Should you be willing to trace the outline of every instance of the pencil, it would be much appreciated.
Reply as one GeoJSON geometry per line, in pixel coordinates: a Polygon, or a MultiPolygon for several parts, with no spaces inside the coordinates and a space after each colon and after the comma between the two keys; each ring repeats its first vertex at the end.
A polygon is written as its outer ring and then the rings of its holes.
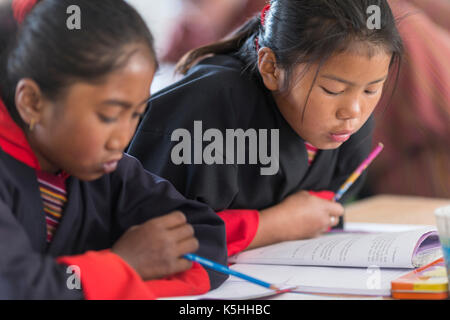
{"type": "Polygon", "coordinates": [[[339,200],[343,195],[358,178],[362,173],[378,155],[382,150],[384,146],[381,142],[380,142],[369,155],[359,166],[352,174],[344,183],[336,193],[334,200],[335,201],[339,200]]]}
{"type": "Polygon", "coordinates": [[[188,260],[196,262],[204,266],[216,271],[226,274],[235,276],[261,286],[274,290],[281,290],[276,286],[274,285],[247,275],[231,269],[226,266],[220,264],[215,262],[199,256],[195,254],[189,253],[191,254],[185,254],[183,257],[188,260]]]}

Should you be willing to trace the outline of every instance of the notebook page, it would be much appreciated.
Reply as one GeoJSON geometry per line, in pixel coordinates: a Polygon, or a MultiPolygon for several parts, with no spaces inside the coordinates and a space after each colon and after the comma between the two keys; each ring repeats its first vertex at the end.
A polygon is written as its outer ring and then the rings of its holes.
{"type": "Polygon", "coordinates": [[[374,233],[395,232],[399,232],[415,230],[420,229],[427,227],[435,228],[435,226],[429,225],[405,224],[396,224],[374,223],[369,223],[349,222],[344,223],[344,231],[353,232],[363,232],[374,233]]]}
{"type": "MultiPolygon", "coordinates": [[[[337,300],[348,299],[347,297],[331,296],[318,295],[314,294],[296,293],[288,293],[274,294],[274,291],[254,284],[249,282],[238,280],[238,281],[227,279],[220,287],[202,295],[190,296],[168,297],[160,298],[157,300],[247,300],[262,299],[300,300],[337,300]]],[[[362,298],[353,298],[357,300],[362,298]]]]}
{"type": "Polygon", "coordinates": [[[282,265],[340,266],[357,267],[365,267],[373,265],[385,268],[413,268],[412,260],[414,251],[419,240],[426,232],[435,231],[434,227],[426,227],[418,229],[402,232],[372,233],[332,233],[313,239],[284,242],[240,253],[230,258],[230,262],[239,263],[271,264],[282,265]]]}
{"type": "Polygon", "coordinates": [[[173,300],[171,299],[180,300],[180,299],[187,300],[196,300],[200,299],[221,300],[246,300],[255,299],[263,297],[267,297],[275,295],[275,291],[246,281],[236,281],[229,278],[218,288],[211,291],[205,294],[192,296],[172,297],[165,298],[162,300],[173,300]]]}
{"type": "MultiPolygon", "coordinates": [[[[385,296],[390,296],[391,292],[391,281],[407,273],[411,269],[381,269],[377,267],[361,268],[335,267],[288,266],[270,265],[242,264],[232,265],[232,269],[261,278],[270,283],[282,283],[286,285],[298,286],[295,292],[306,293],[352,294],[358,295],[385,296]]],[[[242,279],[231,277],[228,281],[237,282],[242,282],[242,279]]]]}

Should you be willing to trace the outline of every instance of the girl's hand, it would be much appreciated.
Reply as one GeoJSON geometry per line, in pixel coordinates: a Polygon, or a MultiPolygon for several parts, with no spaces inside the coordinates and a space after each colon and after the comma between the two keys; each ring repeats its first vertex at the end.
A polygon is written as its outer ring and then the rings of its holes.
{"type": "Polygon", "coordinates": [[[168,214],[148,221],[138,226],[134,226],[127,230],[117,242],[112,246],[112,251],[117,254],[132,267],[133,267],[143,280],[149,280],[163,277],[190,269],[193,263],[181,257],[185,254],[195,252],[199,246],[198,240],[194,236],[194,230],[192,226],[186,222],[186,217],[181,211],[175,211],[168,214]]]}
{"type": "Polygon", "coordinates": [[[337,225],[339,221],[339,217],[343,215],[344,209],[341,204],[322,199],[312,195],[305,191],[301,191],[291,195],[285,199],[279,204],[264,210],[260,212],[260,220],[258,230],[254,239],[247,249],[254,248],[279,242],[284,241],[312,238],[317,236],[325,232],[331,227],[337,225]]]}

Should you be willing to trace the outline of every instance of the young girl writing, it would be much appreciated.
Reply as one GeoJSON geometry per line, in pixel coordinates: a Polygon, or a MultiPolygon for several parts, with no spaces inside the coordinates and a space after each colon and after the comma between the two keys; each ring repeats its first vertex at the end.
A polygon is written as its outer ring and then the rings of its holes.
{"type": "MultiPolygon", "coordinates": [[[[183,79],[158,93],[150,101],[148,110],[128,151],[142,161],[144,167],[168,179],[187,197],[204,202],[219,212],[226,224],[230,255],[244,249],[282,241],[313,237],[336,225],[343,212],[342,204],[326,200],[332,198],[333,194],[370,152],[373,121],[371,115],[381,97],[390,72],[399,67],[402,45],[392,13],[386,1],[272,0],[259,15],[250,20],[229,39],[191,51],[178,63],[178,70],[187,75],[183,79]],[[229,144],[229,129],[241,130],[234,142],[229,144]],[[265,166],[268,170],[264,175],[260,169],[265,166]],[[271,152],[270,163],[264,158],[271,152]],[[317,198],[312,191],[322,191],[317,198]],[[239,142],[245,139],[245,149],[239,142]]],[[[364,181],[360,178],[340,201],[345,202],[358,191],[364,181]]]]}
{"type": "Polygon", "coordinates": [[[149,90],[157,64],[155,59],[152,36],[137,12],[122,0],[54,0],[26,1],[15,0],[2,8],[1,33],[0,168],[0,276],[2,299],[146,299],[172,295],[198,294],[218,286],[224,278],[182,258],[183,254],[194,252],[222,263],[226,261],[225,230],[221,219],[205,205],[185,198],[168,182],[145,171],[137,160],[122,154],[134,132],[148,100],[149,90]],[[81,30],[67,28],[68,8],[75,4],[81,13],[81,30]]]}

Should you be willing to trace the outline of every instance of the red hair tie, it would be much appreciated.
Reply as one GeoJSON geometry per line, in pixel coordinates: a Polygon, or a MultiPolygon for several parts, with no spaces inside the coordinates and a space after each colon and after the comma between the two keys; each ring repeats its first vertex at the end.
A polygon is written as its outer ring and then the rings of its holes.
{"type": "Polygon", "coordinates": [[[13,0],[12,5],[13,15],[15,19],[19,25],[22,24],[22,23],[27,15],[32,9],[36,4],[39,0],[13,0]]]}
{"type": "MultiPolygon", "coordinates": [[[[271,6],[271,4],[267,4],[262,10],[261,13],[261,24],[264,28],[265,22],[265,20],[267,12],[270,10],[271,6]]],[[[257,51],[259,51],[259,40],[257,36],[255,39],[255,46],[257,51]]]]}
{"type": "Polygon", "coordinates": [[[265,24],[265,20],[267,12],[270,10],[271,6],[271,4],[267,4],[262,10],[261,15],[261,25],[264,26],[265,24]]]}

